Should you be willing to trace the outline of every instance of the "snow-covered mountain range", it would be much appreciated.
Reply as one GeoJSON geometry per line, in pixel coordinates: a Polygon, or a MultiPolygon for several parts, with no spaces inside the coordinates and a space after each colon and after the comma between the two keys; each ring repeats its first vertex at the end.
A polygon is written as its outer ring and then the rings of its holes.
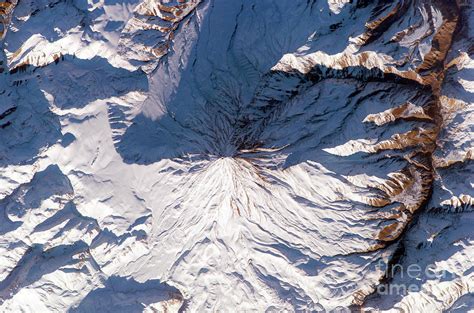
{"type": "Polygon", "coordinates": [[[474,3],[463,0],[0,0],[1,41],[0,80],[0,312],[246,312],[463,312],[474,311],[474,33],[474,3]]]}

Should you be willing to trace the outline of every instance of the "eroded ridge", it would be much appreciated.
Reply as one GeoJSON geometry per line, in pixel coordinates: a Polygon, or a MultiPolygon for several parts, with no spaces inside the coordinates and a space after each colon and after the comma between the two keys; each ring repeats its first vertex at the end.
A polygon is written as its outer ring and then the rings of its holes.
{"type": "Polygon", "coordinates": [[[9,1],[4,1],[0,2],[0,22],[1,26],[0,35],[1,41],[5,38],[8,27],[12,17],[13,11],[17,3],[17,0],[7,0],[9,1]]]}
{"type": "Polygon", "coordinates": [[[202,0],[176,0],[171,2],[159,0],[144,0],[135,8],[133,18],[130,19],[122,32],[120,42],[121,49],[129,59],[144,63],[142,67],[146,72],[152,71],[156,66],[160,59],[168,54],[172,48],[176,31],[181,27],[186,27],[187,21],[187,17],[193,13],[202,0]]]}
{"type": "MultiPolygon", "coordinates": [[[[8,30],[12,17],[13,12],[15,7],[17,3],[17,0],[11,0],[13,1],[7,0],[9,1],[1,1],[0,4],[0,41],[3,48],[4,44],[4,40],[8,30]]],[[[0,73],[3,73],[5,71],[6,61],[7,61],[4,55],[4,53],[2,50],[1,54],[0,69],[0,73]]]]}

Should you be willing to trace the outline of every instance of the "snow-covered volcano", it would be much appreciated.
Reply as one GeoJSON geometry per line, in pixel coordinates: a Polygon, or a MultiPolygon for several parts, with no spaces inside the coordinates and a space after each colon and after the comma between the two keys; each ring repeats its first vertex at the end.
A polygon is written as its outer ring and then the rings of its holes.
{"type": "Polygon", "coordinates": [[[345,1],[341,0],[11,0],[0,2],[2,47],[0,83],[0,312],[307,312],[322,311],[465,312],[474,309],[474,211],[474,115],[473,4],[460,0],[345,1]]]}

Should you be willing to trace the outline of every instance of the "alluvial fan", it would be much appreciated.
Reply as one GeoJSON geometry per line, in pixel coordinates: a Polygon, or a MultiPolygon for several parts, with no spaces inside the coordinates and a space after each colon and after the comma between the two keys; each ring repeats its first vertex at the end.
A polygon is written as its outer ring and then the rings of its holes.
{"type": "Polygon", "coordinates": [[[0,311],[5,312],[317,312],[322,311],[465,312],[474,309],[474,233],[471,226],[474,221],[474,81],[474,5],[464,0],[298,0],[13,0],[0,2],[1,40],[0,87],[0,311]]]}

